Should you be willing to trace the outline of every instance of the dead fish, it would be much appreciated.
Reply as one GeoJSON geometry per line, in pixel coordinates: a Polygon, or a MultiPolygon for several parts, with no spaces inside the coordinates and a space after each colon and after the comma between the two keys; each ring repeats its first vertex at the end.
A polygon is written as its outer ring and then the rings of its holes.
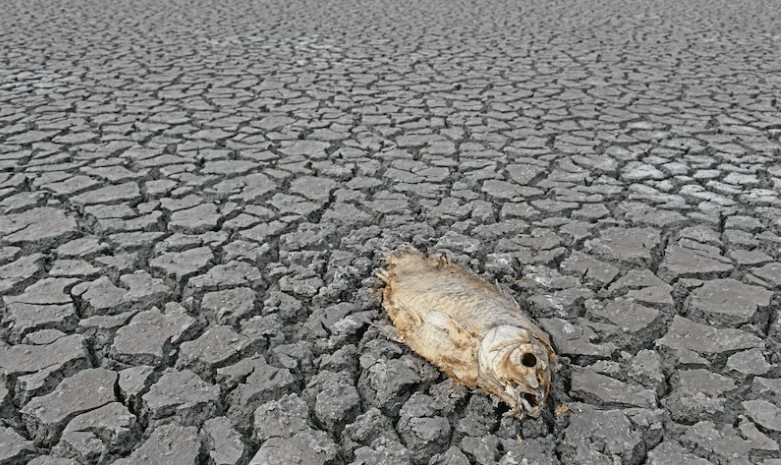
{"type": "Polygon", "coordinates": [[[514,299],[496,285],[485,280],[463,267],[450,263],[443,257],[426,255],[415,249],[409,248],[390,253],[386,259],[386,268],[379,270],[376,275],[384,284],[378,295],[396,330],[400,340],[456,381],[471,388],[480,388],[511,406],[509,414],[522,418],[525,413],[537,418],[543,409],[551,387],[551,378],[559,365],[548,335],[527,316],[514,299]]]}

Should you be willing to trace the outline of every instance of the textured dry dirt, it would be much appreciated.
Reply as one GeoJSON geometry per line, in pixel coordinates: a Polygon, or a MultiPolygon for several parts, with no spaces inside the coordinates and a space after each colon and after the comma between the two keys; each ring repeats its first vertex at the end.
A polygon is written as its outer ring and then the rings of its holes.
{"type": "Polygon", "coordinates": [[[194,1],[5,0],[0,21],[0,464],[312,464],[779,465],[781,430],[781,140],[781,4],[775,1],[460,0],[194,1]],[[563,361],[549,407],[539,419],[516,420],[482,394],[462,390],[388,335],[388,320],[367,292],[384,253],[404,243],[441,253],[505,285],[553,337],[563,361]]]}

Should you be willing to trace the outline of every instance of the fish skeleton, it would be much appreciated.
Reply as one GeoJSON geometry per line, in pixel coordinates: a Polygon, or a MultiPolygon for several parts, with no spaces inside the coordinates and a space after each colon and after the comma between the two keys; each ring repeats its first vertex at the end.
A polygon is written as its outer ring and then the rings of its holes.
{"type": "Polygon", "coordinates": [[[444,257],[427,255],[413,248],[405,248],[389,254],[385,261],[386,266],[375,274],[385,284],[378,295],[396,330],[400,340],[421,356],[436,366],[458,383],[471,388],[480,388],[511,406],[510,414],[520,418],[525,414],[537,418],[543,409],[551,387],[552,376],[558,366],[557,358],[547,334],[529,318],[514,299],[498,287],[464,268],[448,262],[444,257]]]}

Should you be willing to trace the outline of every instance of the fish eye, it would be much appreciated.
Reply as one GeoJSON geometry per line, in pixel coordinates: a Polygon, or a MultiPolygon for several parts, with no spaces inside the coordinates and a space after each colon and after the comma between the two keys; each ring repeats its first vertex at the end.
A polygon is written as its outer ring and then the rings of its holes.
{"type": "Polygon", "coordinates": [[[535,355],[531,353],[526,353],[522,356],[521,361],[522,365],[526,367],[535,367],[537,363],[537,359],[535,355]]]}

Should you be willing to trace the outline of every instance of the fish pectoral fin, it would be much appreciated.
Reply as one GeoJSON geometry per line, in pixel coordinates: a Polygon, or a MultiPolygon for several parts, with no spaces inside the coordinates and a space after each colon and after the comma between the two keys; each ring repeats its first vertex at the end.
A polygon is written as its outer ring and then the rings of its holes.
{"type": "Polygon", "coordinates": [[[474,337],[454,319],[445,313],[434,310],[430,310],[425,316],[426,323],[446,333],[448,339],[452,342],[455,347],[460,348],[466,347],[474,344],[474,337]]]}

